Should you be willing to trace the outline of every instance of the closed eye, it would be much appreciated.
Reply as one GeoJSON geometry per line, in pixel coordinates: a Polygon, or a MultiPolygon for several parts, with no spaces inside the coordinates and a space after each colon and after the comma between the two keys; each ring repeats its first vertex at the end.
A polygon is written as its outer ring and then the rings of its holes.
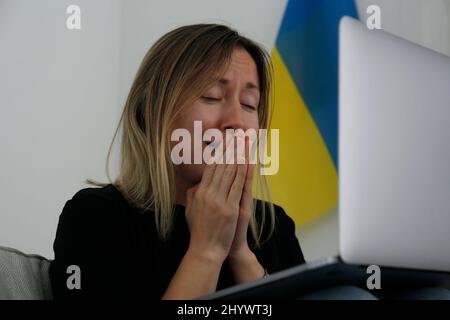
{"type": "Polygon", "coordinates": [[[217,98],[213,97],[202,96],[203,99],[207,101],[219,101],[223,100],[221,98],[217,98]]]}
{"type": "MultiPolygon", "coordinates": [[[[218,98],[205,96],[202,96],[202,100],[203,99],[208,102],[217,102],[222,101],[222,98],[218,98]]],[[[243,106],[248,109],[255,110],[257,110],[257,107],[251,106],[253,105],[244,104],[240,104],[243,106]]]]}
{"type": "Polygon", "coordinates": [[[253,106],[245,104],[241,104],[245,107],[253,110],[256,110],[257,108],[253,106]]]}

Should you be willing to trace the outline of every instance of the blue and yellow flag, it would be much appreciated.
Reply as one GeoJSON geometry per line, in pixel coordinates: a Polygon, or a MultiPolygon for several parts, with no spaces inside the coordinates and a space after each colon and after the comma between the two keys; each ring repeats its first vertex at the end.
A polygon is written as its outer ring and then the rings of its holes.
{"type": "Polygon", "coordinates": [[[275,106],[271,128],[280,129],[280,160],[278,174],[268,177],[273,202],[281,205],[295,221],[298,226],[337,206],[338,194],[338,147],[337,142],[338,126],[337,99],[338,81],[338,26],[340,18],[345,15],[357,17],[354,0],[289,0],[284,15],[272,54],[275,75],[274,84],[274,92],[275,106]]]}

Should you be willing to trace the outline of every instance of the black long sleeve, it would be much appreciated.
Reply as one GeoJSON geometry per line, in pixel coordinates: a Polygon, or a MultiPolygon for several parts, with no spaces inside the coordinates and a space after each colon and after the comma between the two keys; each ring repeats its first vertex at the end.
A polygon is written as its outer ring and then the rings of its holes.
{"type": "Polygon", "coordinates": [[[67,202],[60,217],[54,244],[55,260],[51,262],[50,273],[54,298],[125,298],[136,289],[132,280],[136,273],[133,269],[136,252],[133,252],[132,235],[125,218],[121,216],[108,199],[88,194],[79,194],[67,202]],[[67,288],[66,282],[68,277],[67,267],[71,265],[79,266],[81,273],[81,290],[67,288]]]}
{"type": "MultiPolygon", "coordinates": [[[[189,233],[182,206],[176,206],[174,227],[171,238],[167,241],[161,241],[157,236],[155,222],[152,212],[143,213],[128,204],[118,189],[111,185],[101,188],[88,188],[80,191],[66,203],[60,216],[54,244],[55,259],[51,263],[49,272],[55,299],[98,298],[110,299],[121,298],[141,298],[160,299],[177,269],[188,247],[189,241],[189,233]],[[78,265],[81,271],[81,289],[68,289],[66,283],[69,276],[66,269],[71,265],[78,265]]],[[[275,233],[261,248],[251,247],[261,264],[271,273],[304,263],[303,255],[296,237],[294,223],[281,207],[275,206],[277,224],[275,233]]],[[[232,275],[225,263],[219,277],[218,290],[233,285],[232,275]]],[[[253,239],[249,236],[249,244],[253,239]]]]}
{"type": "Polygon", "coordinates": [[[276,215],[285,221],[280,224],[283,231],[277,239],[279,248],[283,248],[285,252],[281,257],[282,260],[281,265],[283,269],[293,267],[305,263],[305,260],[298,240],[296,236],[295,229],[295,224],[293,220],[289,217],[281,207],[278,207],[279,212],[280,213],[276,215]]]}

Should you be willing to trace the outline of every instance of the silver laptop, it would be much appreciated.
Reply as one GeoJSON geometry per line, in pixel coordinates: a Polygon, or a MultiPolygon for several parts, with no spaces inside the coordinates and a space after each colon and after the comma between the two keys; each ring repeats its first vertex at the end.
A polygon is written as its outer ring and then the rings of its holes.
{"type": "Polygon", "coordinates": [[[367,264],[429,270],[450,271],[450,58],[381,31],[370,30],[356,20],[345,17],[340,23],[339,94],[339,216],[340,254],[343,260],[350,263],[367,264]]]}
{"type": "Polygon", "coordinates": [[[261,280],[224,289],[204,298],[207,299],[272,298],[291,298],[306,291],[332,285],[349,284],[364,286],[367,278],[366,266],[375,264],[382,267],[382,287],[394,289],[409,286],[449,284],[450,275],[450,58],[382,31],[368,30],[365,25],[352,18],[344,17],[340,24],[339,78],[339,222],[340,256],[308,263],[279,272],[261,280]]]}

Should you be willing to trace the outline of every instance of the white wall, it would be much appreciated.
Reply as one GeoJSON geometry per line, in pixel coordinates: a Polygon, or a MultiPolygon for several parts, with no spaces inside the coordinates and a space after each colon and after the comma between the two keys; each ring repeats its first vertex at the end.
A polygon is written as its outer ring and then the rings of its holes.
{"type": "MultiPolygon", "coordinates": [[[[264,45],[268,50],[272,49],[287,0],[231,0],[227,1],[201,0],[190,1],[158,0],[149,1],[139,0],[43,0],[39,1],[13,0],[0,0],[0,144],[2,169],[0,175],[0,245],[53,257],[52,245],[56,229],[57,220],[65,202],[78,190],[86,186],[81,182],[88,177],[106,181],[105,168],[106,154],[116,126],[122,106],[137,68],[144,54],[156,39],[171,29],[184,24],[203,22],[224,22],[264,45]],[[65,28],[66,9],[69,4],[78,4],[82,11],[82,30],[70,31],[65,28]]],[[[364,13],[367,4],[379,4],[382,8],[383,28],[450,55],[449,0],[357,0],[359,12],[364,13]]],[[[307,260],[337,253],[337,214],[335,210],[298,229],[299,237],[307,260]]]]}
{"type": "MultiPolygon", "coordinates": [[[[65,203],[75,192],[84,187],[83,180],[87,177],[106,181],[105,168],[106,155],[126,96],[137,68],[145,53],[155,40],[174,27],[189,23],[208,22],[226,22],[270,49],[273,45],[286,1],[256,0],[247,1],[242,11],[242,1],[215,2],[210,0],[180,1],[100,0],[92,1],[43,0],[39,1],[13,0],[0,0],[0,144],[2,169],[0,175],[0,245],[7,246],[53,258],[52,244],[54,239],[58,217],[65,203]],[[81,31],[69,31],[66,27],[66,8],[72,4],[80,5],[82,18],[81,31]]],[[[117,165],[113,162],[113,177],[117,165]]]]}
{"type": "Polygon", "coordinates": [[[186,24],[201,23],[224,23],[235,28],[241,33],[262,44],[269,52],[273,46],[284,11],[287,0],[246,0],[245,2],[238,0],[221,1],[199,0],[182,1],[178,0],[153,1],[143,0],[127,0],[122,7],[121,22],[122,20],[121,34],[120,91],[122,97],[126,96],[137,68],[143,57],[151,45],[160,37],[170,30],[186,24]]]}
{"type": "Polygon", "coordinates": [[[119,2],[115,0],[78,1],[52,0],[32,1],[0,0],[0,143],[1,156],[0,191],[0,245],[53,257],[52,245],[56,229],[57,219],[66,201],[83,186],[82,182],[86,177],[99,178],[104,177],[106,155],[120,109],[118,98],[119,28],[119,2]],[[66,7],[75,3],[82,7],[82,30],[70,32],[66,27],[66,7]]]}
{"type": "Polygon", "coordinates": [[[360,17],[366,16],[365,12],[367,7],[372,4],[379,5],[381,12],[382,28],[396,35],[427,47],[439,52],[450,56],[450,0],[356,0],[357,6],[360,17]]]}

